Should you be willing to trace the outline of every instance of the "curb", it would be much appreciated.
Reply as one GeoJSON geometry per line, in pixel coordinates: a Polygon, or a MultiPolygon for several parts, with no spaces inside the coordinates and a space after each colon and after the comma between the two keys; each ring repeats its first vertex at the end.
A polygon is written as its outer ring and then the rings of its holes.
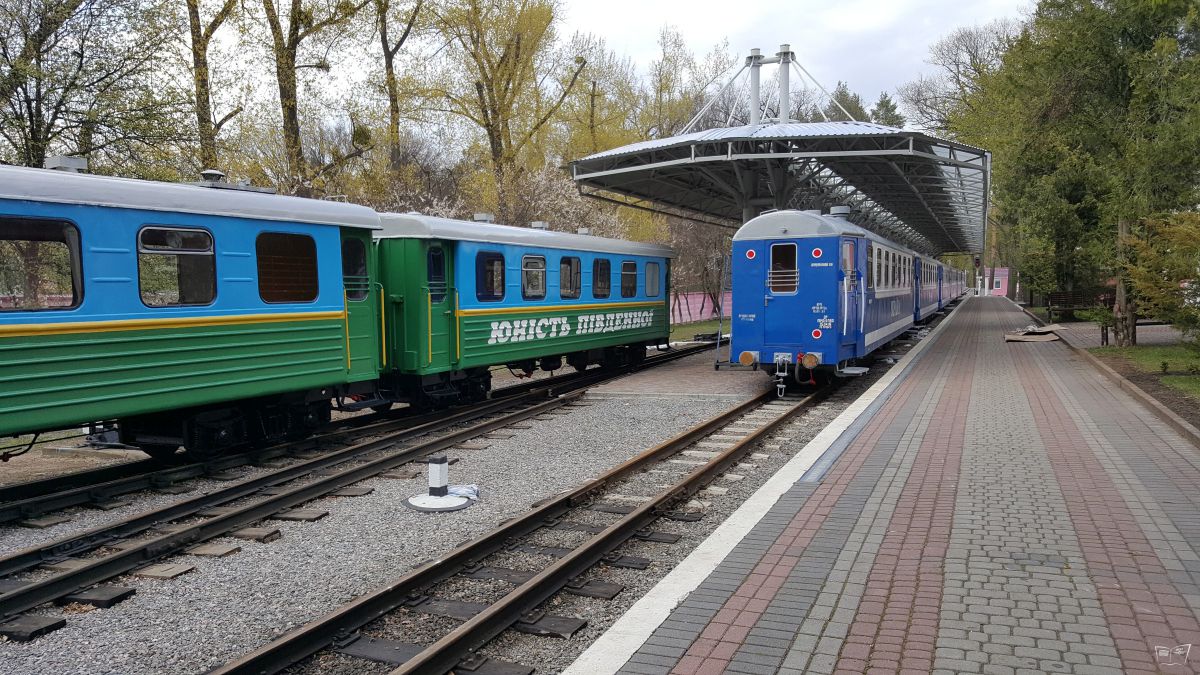
{"type": "MultiPolygon", "coordinates": [[[[1078,347],[1060,335],[1060,340],[1070,349],[1136,400],[1144,405],[1161,420],[1200,450],[1200,430],[1179,416],[1163,404],[1085,349],[1078,347]]],[[[1044,321],[1014,302],[1013,304],[1029,317],[1042,326],[1046,325],[1044,321]]]]}

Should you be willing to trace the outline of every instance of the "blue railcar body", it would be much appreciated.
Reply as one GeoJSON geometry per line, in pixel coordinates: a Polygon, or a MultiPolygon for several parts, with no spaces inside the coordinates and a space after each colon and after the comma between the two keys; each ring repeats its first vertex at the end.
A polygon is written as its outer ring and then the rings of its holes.
{"type": "Polygon", "coordinates": [[[939,262],[851,224],[843,218],[798,211],[776,211],[747,222],[734,237],[732,257],[733,298],[731,358],[745,365],[756,365],[770,372],[788,372],[801,381],[811,381],[812,370],[839,371],[931,316],[962,293],[946,281],[955,274],[939,262]]]}

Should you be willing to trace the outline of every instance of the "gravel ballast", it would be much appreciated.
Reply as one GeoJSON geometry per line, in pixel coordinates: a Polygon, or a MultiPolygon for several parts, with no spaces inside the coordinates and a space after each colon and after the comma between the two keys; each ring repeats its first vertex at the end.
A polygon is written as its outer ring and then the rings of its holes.
{"type": "MultiPolygon", "coordinates": [[[[482,492],[481,502],[461,512],[432,515],[410,511],[401,502],[425,488],[424,477],[410,480],[374,479],[359,484],[376,490],[365,497],[322,499],[305,506],[329,511],[331,515],[315,523],[269,522],[284,534],[281,540],[266,544],[229,539],[216,540],[241,546],[242,552],[221,560],[182,555],[169,560],[196,566],[195,571],[168,582],[126,576],[116,582],[137,588],[135,597],[111,609],[69,614],[67,627],[28,644],[0,643],[0,672],[39,673],[198,673],[234,659],[382,584],[425,561],[495,527],[501,521],[527,510],[533,502],[577,485],[682,430],[733,405],[732,401],[631,398],[598,399],[519,431],[510,439],[493,439],[488,449],[450,451],[461,460],[450,467],[451,483],[478,483],[482,492]]],[[[6,531],[2,546],[9,551],[86,527],[82,521],[54,533],[6,531]]],[[[97,512],[86,528],[114,519],[114,512],[97,512]]],[[[138,511],[147,509],[146,500],[138,499],[138,511]]],[[[58,615],[59,608],[40,610],[58,615]]]]}

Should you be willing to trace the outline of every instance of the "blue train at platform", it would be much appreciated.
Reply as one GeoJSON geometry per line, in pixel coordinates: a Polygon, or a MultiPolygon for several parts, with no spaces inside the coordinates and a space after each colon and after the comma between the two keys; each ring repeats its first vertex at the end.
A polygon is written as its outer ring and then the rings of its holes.
{"type": "Polygon", "coordinates": [[[731,360],[774,374],[781,389],[789,382],[810,383],[836,376],[860,375],[866,370],[855,363],[959,298],[967,290],[965,273],[850,223],[844,216],[848,209],[835,208],[830,216],[810,211],[782,210],[761,215],[745,223],[732,239],[732,327],[731,360]]]}

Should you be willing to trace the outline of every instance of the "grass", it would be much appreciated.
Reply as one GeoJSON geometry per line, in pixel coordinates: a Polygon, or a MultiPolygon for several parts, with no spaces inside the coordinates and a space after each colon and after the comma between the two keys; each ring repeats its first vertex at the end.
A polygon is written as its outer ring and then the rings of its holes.
{"type": "Polygon", "coordinates": [[[1148,345],[1131,347],[1101,347],[1088,350],[1100,357],[1117,357],[1124,358],[1143,372],[1160,375],[1160,383],[1196,399],[1200,400],[1200,349],[1184,345],[1148,345]]]}
{"type": "Polygon", "coordinates": [[[1166,371],[1173,373],[1191,373],[1193,369],[1200,371],[1200,350],[1184,345],[1148,345],[1131,347],[1102,347],[1090,349],[1093,353],[1100,357],[1113,356],[1125,358],[1139,369],[1149,373],[1163,373],[1163,363],[1167,364],[1166,371]]]}
{"type": "Polygon", "coordinates": [[[1036,316],[1040,319],[1044,321],[1048,321],[1048,308],[1042,307],[1026,307],[1026,310],[1030,313],[1036,316]]]}
{"type": "MultiPolygon", "coordinates": [[[[703,321],[675,324],[671,325],[670,338],[671,341],[678,341],[691,340],[695,334],[706,333],[715,333],[718,329],[719,323],[717,319],[703,321]]],[[[730,319],[725,319],[722,324],[724,332],[728,332],[730,324],[730,319]]]]}

